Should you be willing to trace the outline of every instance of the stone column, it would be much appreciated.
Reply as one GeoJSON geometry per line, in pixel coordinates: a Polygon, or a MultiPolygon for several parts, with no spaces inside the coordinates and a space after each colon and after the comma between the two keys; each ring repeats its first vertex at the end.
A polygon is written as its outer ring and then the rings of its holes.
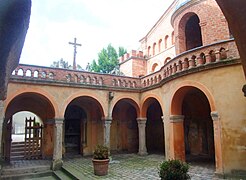
{"type": "Polygon", "coordinates": [[[184,134],[184,125],[183,127],[184,116],[182,115],[171,115],[170,118],[170,158],[173,159],[178,159],[184,161],[185,161],[185,151],[184,134]]]}
{"type": "Polygon", "coordinates": [[[104,120],[104,145],[108,147],[109,149],[110,147],[110,131],[112,120],[112,118],[108,118],[110,117],[102,119],[104,120]]]}
{"type": "Polygon", "coordinates": [[[62,157],[62,152],[63,146],[62,148],[63,134],[63,123],[64,119],[54,119],[54,136],[53,134],[54,140],[54,144],[53,155],[52,170],[56,170],[61,168],[63,164],[62,157]]]}
{"type": "Polygon", "coordinates": [[[165,158],[166,160],[170,159],[169,156],[169,116],[163,116],[161,117],[163,121],[164,138],[165,152],[165,158]]]}
{"type": "Polygon", "coordinates": [[[2,142],[3,144],[2,140],[3,134],[2,133],[6,131],[3,131],[4,116],[4,101],[0,100],[0,158],[4,157],[3,156],[2,151],[2,142]]]}
{"type": "Polygon", "coordinates": [[[223,174],[223,166],[222,155],[221,138],[221,131],[220,118],[218,114],[218,112],[213,111],[215,112],[211,112],[211,116],[213,121],[214,135],[214,139],[215,153],[216,169],[216,173],[219,174],[223,174]]]}
{"type": "Polygon", "coordinates": [[[137,118],[138,125],[139,135],[139,150],[138,154],[141,155],[147,155],[146,142],[146,126],[147,118],[137,118]]]}

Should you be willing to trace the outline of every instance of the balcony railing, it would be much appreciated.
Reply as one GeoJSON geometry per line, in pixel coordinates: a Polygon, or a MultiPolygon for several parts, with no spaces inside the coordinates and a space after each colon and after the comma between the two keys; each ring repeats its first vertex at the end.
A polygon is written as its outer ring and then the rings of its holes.
{"type": "Polygon", "coordinates": [[[234,40],[227,40],[229,41],[224,41],[215,43],[210,45],[201,47],[187,51],[186,52],[179,55],[169,61],[158,71],[152,74],[142,77],[141,80],[142,87],[148,87],[159,83],[164,79],[166,79],[179,73],[187,71],[201,67],[210,66],[213,64],[219,63],[221,61],[230,60],[239,58],[239,54],[235,43],[234,40]]]}
{"type": "Polygon", "coordinates": [[[15,70],[12,74],[12,77],[16,79],[20,79],[37,80],[49,82],[57,82],[71,84],[77,84],[95,86],[107,86],[111,87],[128,88],[139,88],[140,86],[140,79],[136,78],[121,76],[106,74],[95,73],[83,71],[76,71],[67,69],[55,68],[45,67],[32,65],[28,65],[20,64],[15,70]]]}
{"type": "Polygon", "coordinates": [[[187,51],[177,56],[169,61],[158,71],[149,75],[140,78],[136,78],[130,77],[95,73],[83,71],[77,71],[66,69],[54,68],[20,64],[12,74],[12,79],[17,79],[33,80],[49,82],[63,83],[71,85],[82,85],[94,87],[107,87],[135,89],[150,87],[154,85],[159,84],[164,80],[168,80],[173,77],[177,77],[185,75],[191,73],[197,72],[196,69],[200,71],[205,70],[216,67],[221,66],[221,62],[225,62],[240,58],[239,57],[239,54],[235,43],[233,39],[225,41],[218,42],[207,46],[201,47],[187,51]]]}

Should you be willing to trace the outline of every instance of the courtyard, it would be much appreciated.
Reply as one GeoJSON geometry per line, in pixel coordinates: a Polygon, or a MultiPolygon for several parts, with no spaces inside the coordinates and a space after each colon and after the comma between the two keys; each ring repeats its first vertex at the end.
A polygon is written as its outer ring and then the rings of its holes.
{"type": "MultiPolygon", "coordinates": [[[[158,173],[158,168],[159,164],[164,160],[163,155],[152,154],[145,156],[141,156],[134,154],[114,154],[110,163],[109,167],[109,171],[108,175],[102,177],[94,175],[92,166],[91,157],[81,157],[80,155],[73,157],[64,157],[64,164],[62,169],[54,172],[53,176],[39,177],[32,176],[31,178],[23,178],[26,179],[76,179],[87,180],[85,179],[94,180],[100,179],[107,180],[141,180],[156,180],[160,179],[158,173]]],[[[204,160],[199,162],[194,160],[188,164],[190,164],[189,174],[190,174],[192,180],[218,180],[219,178],[214,175],[215,168],[213,164],[209,163],[204,160]]],[[[46,160],[34,160],[32,161],[21,161],[13,163],[12,166],[6,166],[3,168],[12,168],[19,169],[22,167],[26,168],[35,166],[35,161],[37,166],[38,167],[44,167],[45,165],[49,166],[49,162],[46,160]]]]}

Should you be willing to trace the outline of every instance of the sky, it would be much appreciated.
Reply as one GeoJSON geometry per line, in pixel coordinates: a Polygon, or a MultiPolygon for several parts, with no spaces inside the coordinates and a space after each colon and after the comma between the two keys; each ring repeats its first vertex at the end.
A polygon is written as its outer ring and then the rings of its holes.
{"type": "Polygon", "coordinates": [[[82,46],[77,48],[77,56],[76,60],[78,64],[85,68],[88,63],[92,62],[93,59],[97,60],[98,53],[110,43],[116,48],[120,46],[124,47],[129,51],[133,49],[139,49],[140,43],[138,41],[146,35],[173,1],[174,0],[32,0],[32,9],[29,27],[22,53],[19,63],[46,66],[50,66],[53,61],[57,61],[62,58],[67,61],[72,65],[73,59],[73,46],[68,43],[73,42],[75,37],[82,46]]]}

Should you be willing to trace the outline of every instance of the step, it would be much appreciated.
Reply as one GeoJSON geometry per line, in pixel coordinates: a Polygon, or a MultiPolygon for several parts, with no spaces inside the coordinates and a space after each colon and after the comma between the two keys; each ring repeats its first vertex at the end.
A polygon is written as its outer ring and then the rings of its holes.
{"type": "Polygon", "coordinates": [[[11,144],[11,148],[25,148],[25,144],[13,144],[15,145],[11,144]]]}
{"type": "Polygon", "coordinates": [[[25,149],[25,147],[11,147],[11,151],[24,151],[25,149]]]}
{"type": "Polygon", "coordinates": [[[89,180],[91,179],[86,177],[82,174],[83,173],[69,166],[63,165],[61,170],[66,172],[66,173],[71,175],[76,179],[89,180]]]}
{"type": "Polygon", "coordinates": [[[56,177],[60,180],[66,180],[77,179],[75,177],[71,177],[71,175],[69,175],[65,172],[61,170],[58,170],[53,172],[55,176],[56,177]]]}
{"type": "Polygon", "coordinates": [[[18,155],[20,156],[11,156],[10,159],[13,160],[23,160],[24,158],[24,156],[22,155],[18,155]]]}
{"type": "Polygon", "coordinates": [[[53,176],[53,171],[49,170],[46,171],[33,173],[24,173],[18,174],[14,173],[10,175],[1,175],[0,178],[2,180],[25,180],[38,178],[42,179],[46,177],[50,177],[48,178],[49,180],[54,179],[54,180],[57,178],[52,178],[53,176]]]}
{"type": "Polygon", "coordinates": [[[24,151],[11,151],[11,156],[16,156],[23,155],[24,157],[25,153],[24,151]]]}
{"type": "Polygon", "coordinates": [[[10,169],[3,168],[2,171],[2,175],[6,175],[21,174],[26,174],[35,173],[48,171],[50,170],[50,166],[48,165],[37,165],[33,166],[26,167],[12,168],[8,168],[10,169]]]}

